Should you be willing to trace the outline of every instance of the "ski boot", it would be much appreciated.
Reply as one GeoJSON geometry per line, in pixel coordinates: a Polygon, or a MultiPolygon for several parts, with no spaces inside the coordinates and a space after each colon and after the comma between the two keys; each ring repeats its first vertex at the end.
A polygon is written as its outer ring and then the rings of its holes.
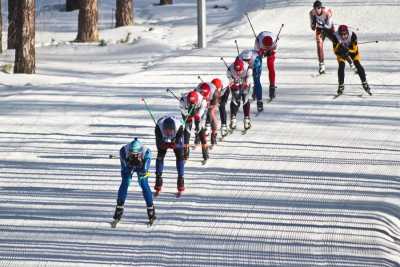
{"type": "Polygon", "coordinates": [[[251,122],[250,117],[246,116],[244,119],[244,129],[247,130],[251,128],[251,122]]]}
{"type": "Polygon", "coordinates": [[[276,96],[275,93],[277,87],[273,85],[270,85],[269,90],[269,98],[270,96],[269,102],[271,102],[275,97],[276,96]]]}
{"type": "Polygon", "coordinates": [[[343,84],[339,84],[337,92],[337,95],[342,95],[344,90],[344,85],[343,84]]]}
{"type": "Polygon", "coordinates": [[[228,132],[227,127],[225,124],[222,124],[221,127],[221,136],[223,137],[227,136],[228,132]]]}
{"type": "Polygon", "coordinates": [[[149,221],[148,224],[150,227],[153,224],[156,218],[154,205],[150,207],[147,207],[147,213],[149,221]]]}
{"type": "Polygon", "coordinates": [[[176,197],[180,197],[182,193],[185,189],[184,184],[184,177],[182,176],[178,176],[177,181],[177,190],[176,197]]]}
{"type": "Polygon", "coordinates": [[[263,104],[262,100],[258,100],[257,103],[257,110],[258,112],[262,112],[263,110],[263,104]]]}
{"type": "Polygon", "coordinates": [[[217,134],[216,130],[212,132],[211,135],[211,147],[212,147],[217,144],[217,134]]]}
{"type": "Polygon", "coordinates": [[[190,152],[190,149],[189,144],[185,144],[184,147],[184,159],[185,161],[188,160],[190,152]]]}
{"type": "Polygon", "coordinates": [[[325,74],[325,66],[324,62],[320,62],[319,65],[319,74],[325,74]]]}
{"type": "Polygon", "coordinates": [[[365,82],[362,82],[363,89],[370,95],[372,95],[371,90],[370,92],[370,88],[367,82],[368,81],[363,81],[365,82]]]}
{"type": "Polygon", "coordinates": [[[236,129],[236,121],[237,123],[236,118],[235,116],[231,116],[230,127],[232,130],[236,129]]]}
{"type": "Polygon", "coordinates": [[[124,206],[123,205],[119,205],[117,204],[113,218],[114,220],[115,221],[111,222],[111,227],[114,228],[115,228],[118,223],[121,219],[123,214],[124,208],[124,206]]]}
{"type": "Polygon", "coordinates": [[[155,190],[154,195],[155,197],[159,195],[159,191],[160,192],[162,188],[163,182],[161,174],[157,174],[156,172],[156,180],[154,190],[155,190]]]}

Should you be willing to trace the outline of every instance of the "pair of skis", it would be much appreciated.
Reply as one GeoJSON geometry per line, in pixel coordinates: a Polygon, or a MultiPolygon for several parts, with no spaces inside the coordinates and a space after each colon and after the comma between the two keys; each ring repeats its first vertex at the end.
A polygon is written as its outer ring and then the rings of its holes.
{"type": "MultiPolygon", "coordinates": [[[[111,227],[112,228],[116,228],[120,221],[120,220],[115,219],[110,223],[111,227]]],[[[152,226],[157,218],[155,215],[153,218],[149,219],[148,223],[147,221],[147,226],[150,227],[152,226]]]]}

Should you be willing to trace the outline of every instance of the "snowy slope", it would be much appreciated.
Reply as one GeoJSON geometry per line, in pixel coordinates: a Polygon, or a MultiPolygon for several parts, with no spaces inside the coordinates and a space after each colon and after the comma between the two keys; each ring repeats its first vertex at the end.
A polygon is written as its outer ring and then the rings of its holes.
{"type": "MultiPolygon", "coordinates": [[[[37,75],[0,75],[0,266],[325,266],[400,266],[400,77],[400,38],[399,23],[400,1],[326,1],[334,10],[336,23],[346,23],[357,29],[360,41],[381,40],[379,44],[360,45],[362,58],[374,96],[358,96],[362,91],[358,77],[347,71],[345,95],[333,101],[337,85],[337,66],[328,41],[325,46],[327,75],[316,78],[317,61],[313,35],[308,26],[308,13],[313,1],[220,0],[208,1],[209,47],[203,50],[193,49],[196,42],[196,1],[182,0],[169,7],[154,6],[146,0],[136,0],[136,26],[114,29],[110,28],[113,0],[101,0],[100,37],[108,42],[107,46],[70,43],[75,37],[77,13],[59,12],[60,1],[41,0],[39,6],[37,42],[37,75]],[[177,102],[164,91],[169,87],[181,93],[197,84],[199,74],[204,79],[224,77],[225,71],[220,56],[233,60],[236,52],[234,39],[242,49],[253,46],[253,36],[244,14],[247,10],[257,31],[276,30],[285,23],[278,50],[277,73],[278,92],[276,101],[265,105],[265,112],[253,120],[253,127],[246,135],[235,133],[212,149],[210,162],[202,167],[200,151],[196,149],[186,167],[186,193],[181,199],[175,199],[176,173],[172,152],[167,153],[163,193],[155,201],[159,221],[151,228],[147,228],[144,201],[134,180],[129,192],[124,219],[118,229],[111,229],[108,224],[113,214],[120,179],[118,160],[108,159],[108,154],[116,154],[121,146],[137,136],[155,151],[153,123],[140,100],[146,98],[156,117],[167,113],[178,114],[177,102]],[[217,4],[229,6],[228,10],[212,7],[217,4]],[[128,43],[118,43],[129,34],[128,43]]],[[[13,51],[6,51],[0,58],[2,64],[13,61],[13,51]]],[[[266,85],[267,75],[264,68],[262,81],[266,85]]],[[[241,111],[237,126],[242,130],[241,111]]]]}

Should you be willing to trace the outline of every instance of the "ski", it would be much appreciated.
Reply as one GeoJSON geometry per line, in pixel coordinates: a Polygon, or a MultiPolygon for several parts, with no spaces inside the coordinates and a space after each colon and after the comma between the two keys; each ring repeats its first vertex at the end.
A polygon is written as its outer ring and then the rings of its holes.
{"type": "Polygon", "coordinates": [[[114,219],[111,223],[110,221],[111,228],[116,228],[116,227],[120,220],[114,219]]]}
{"type": "Polygon", "coordinates": [[[175,195],[177,197],[175,198],[180,198],[182,195],[182,191],[177,191],[175,195]]]}
{"type": "Polygon", "coordinates": [[[363,93],[359,94],[348,94],[340,93],[342,94],[337,94],[333,96],[333,99],[337,99],[339,97],[343,95],[352,96],[360,97],[361,98],[363,97],[363,93]]]}
{"type": "Polygon", "coordinates": [[[158,197],[160,193],[160,191],[155,191],[153,194],[154,197],[158,197]]]}
{"type": "Polygon", "coordinates": [[[241,134],[242,132],[242,135],[248,134],[247,133],[250,128],[248,129],[247,129],[242,130],[241,134]]]}
{"type": "Polygon", "coordinates": [[[207,159],[203,159],[201,163],[202,163],[203,166],[206,165],[206,164],[208,160],[207,159]]]}

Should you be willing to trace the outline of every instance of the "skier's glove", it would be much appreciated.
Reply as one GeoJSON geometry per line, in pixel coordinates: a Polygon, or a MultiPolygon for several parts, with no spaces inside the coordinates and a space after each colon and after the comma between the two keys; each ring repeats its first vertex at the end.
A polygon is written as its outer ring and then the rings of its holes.
{"type": "Polygon", "coordinates": [[[348,48],[347,48],[342,45],[340,45],[338,49],[338,54],[341,56],[345,57],[349,56],[349,52],[348,48]]]}

